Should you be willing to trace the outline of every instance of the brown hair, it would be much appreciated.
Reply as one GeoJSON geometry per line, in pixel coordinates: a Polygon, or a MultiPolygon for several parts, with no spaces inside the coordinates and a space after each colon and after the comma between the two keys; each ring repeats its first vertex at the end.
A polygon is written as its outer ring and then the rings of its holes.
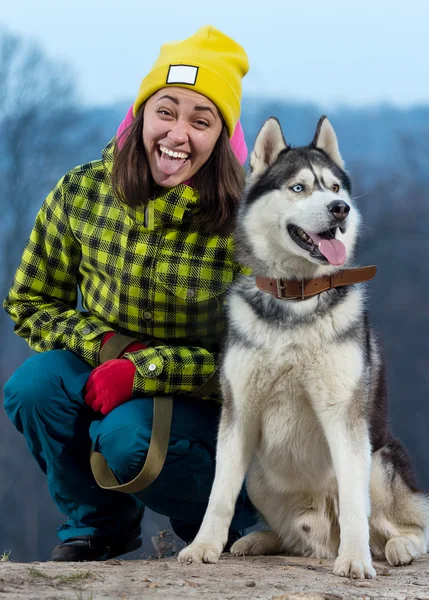
{"type": "MultiPolygon", "coordinates": [[[[199,192],[201,209],[198,215],[199,225],[204,232],[226,234],[231,232],[234,225],[237,206],[243,192],[245,183],[245,175],[244,170],[231,149],[226,126],[224,125],[210,157],[194,177],[194,186],[199,192]]],[[[115,195],[124,203],[131,206],[137,206],[146,205],[156,191],[157,187],[151,174],[142,138],[144,105],[139,110],[133,122],[125,133],[127,137],[120,150],[116,144],[112,173],[112,185],[115,195]]]]}

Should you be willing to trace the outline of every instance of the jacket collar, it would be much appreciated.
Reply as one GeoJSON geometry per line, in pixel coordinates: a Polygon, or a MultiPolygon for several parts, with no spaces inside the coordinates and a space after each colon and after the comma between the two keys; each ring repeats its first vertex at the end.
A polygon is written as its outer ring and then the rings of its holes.
{"type": "MultiPolygon", "coordinates": [[[[193,216],[197,214],[200,210],[199,199],[199,194],[197,190],[185,184],[181,184],[172,188],[166,188],[158,187],[155,196],[151,198],[147,206],[136,206],[131,207],[116,199],[125,214],[126,219],[130,221],[130,225],[138,223],[140,227],[151,230],[161,227],[176,227],[192,220],[193,216]]],[[[114,149],[116,142],[116,136],[106,146],[102,152],[102,162],[110,180],[113,164],[114,149]]]]}

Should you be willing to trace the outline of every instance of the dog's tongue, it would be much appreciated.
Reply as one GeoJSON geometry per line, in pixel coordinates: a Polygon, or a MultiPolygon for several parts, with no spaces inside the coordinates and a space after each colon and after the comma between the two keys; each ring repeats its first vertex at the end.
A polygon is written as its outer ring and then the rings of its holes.
{"type": "Polygon", "coordinates": [[[344,245],[341,241],[334,238],[330,239],[325,239],[314,233],[307,233],[318,247],[321,254],[326,257],[330,264],[336,266],[340,266],[345,262],[346,258],[346,249],[344,245]]]}
{"type": "Polygon", "coordinates": [[[182,168],[184,164],[187,159],[183,159],[170,157],[166,154],[162,153],[159,159],[159,166],[163,173],[167,175],[171,175],[177,172],[182,168]]]}

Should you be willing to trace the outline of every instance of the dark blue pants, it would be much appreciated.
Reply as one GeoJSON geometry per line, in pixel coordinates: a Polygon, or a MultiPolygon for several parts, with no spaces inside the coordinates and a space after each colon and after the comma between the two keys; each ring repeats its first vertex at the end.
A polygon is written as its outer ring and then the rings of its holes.
{"type": "MultiPolygon", "coordinates": [[[[145,506],[170,518],[181,531],[189,524],[191,531],[202,522],[214,477],[216,436],[220,407],[215,403],[178,397],[174,399],[173,415],[169,445],[165,464],[159,477],[145,490],[133,495],[104,490],[95,483],[89,464],[91,438],[96,449],[104,455],[114,473],[122,483],[133,479],[142,468],[150,442],[154,401],[149,398],[134,399],[118,407],[105,417],[93,412],[83,401],[82,392],[92,368],[69,351],[57,350],[31,356],[13,375],[5,386],[5,408],[9,417],[26,439],[29,448],[42,470],[47,474],[50,493],[59,510],[69,518],[57,531],[61,541],[81,535],[112,536],[126,536],[141,519],[145,506]]],[[[236,530],[252,526],[256,520],[253,508],[243,489],[239,497],[231,529],[236,530]]]]}

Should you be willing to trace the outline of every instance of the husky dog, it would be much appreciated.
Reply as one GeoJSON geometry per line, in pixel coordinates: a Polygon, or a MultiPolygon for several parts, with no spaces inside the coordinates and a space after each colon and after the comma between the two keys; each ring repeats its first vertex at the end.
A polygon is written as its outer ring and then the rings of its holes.
{"type": "Polygon", "coordinates": [[[406,565],[428,549],[429,499],[417,489],[407,453],[389,431],[384,366],[375,335],[369,326],[361,281],[370,278],[376,269],[351,269],[360,220],[333,127],[325,116],[320,119],[312,144],[297,149],[287,145],[277,119],[268,119],[258,135],[252,155],[249,185],[239,211],[236,240],[240,260],[254,272],[252,276],[242,276],[231,288],[228,302],[229,332],[221,368],[221,378],[224,401],[218,438],[216,474],[205,518],[194,542],[180,552],[179,562],[217,562],[225,543],[240,488],[247,472],[247,487],[250,498],[271,529],[251,533],[234,543],[230,552],[238,555],[284,553],[322,558],[335,558],[334,574],[356,578],[374,578],[371,554],[378,559],[386,558],[391,565],[406,565]]]}

